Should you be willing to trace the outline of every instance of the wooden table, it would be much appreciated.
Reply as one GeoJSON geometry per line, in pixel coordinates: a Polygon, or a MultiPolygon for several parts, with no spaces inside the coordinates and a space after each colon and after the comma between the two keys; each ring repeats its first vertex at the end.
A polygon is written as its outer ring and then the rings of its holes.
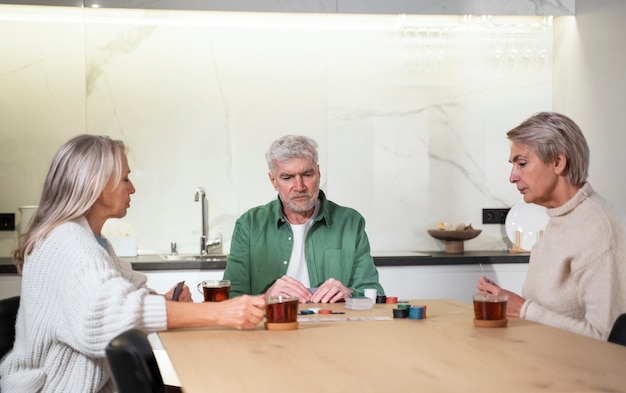
{"type": "MultiPolygon", "coordinates": [[[[247,331],[219,328],[170,331],[158,334],[187,393],[224,392],[472,392],[626,392],[626,348],[513,317],[506,328],[477,328],[473,326],[471,305],[449,300],[423,300],[410,303],[427,305],[427,318],[423,320],[396,319],[325,322],[301,322],[298,331],[266,331],[261,323],[256,330],[247,331]]],[[[343,303],[322,306],[347,313],[343,315],[312,315],[299,318],[391,317],[394,305],[376,304],[371,311],[347,311],[343,303]]],[[[320,306],[308,304],[300,308],[320,306]]]]}

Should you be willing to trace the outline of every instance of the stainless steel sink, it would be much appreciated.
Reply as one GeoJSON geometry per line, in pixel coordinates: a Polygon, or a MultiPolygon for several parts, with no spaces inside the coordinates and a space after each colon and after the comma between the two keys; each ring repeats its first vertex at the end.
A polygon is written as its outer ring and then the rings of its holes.
{"type": "Polygon", "coordinates": [[[161,254],[160,256],[163,260],[174,261],[226,261],[228,254],[209,254],[205,255],[195,254],[161,254]]]}

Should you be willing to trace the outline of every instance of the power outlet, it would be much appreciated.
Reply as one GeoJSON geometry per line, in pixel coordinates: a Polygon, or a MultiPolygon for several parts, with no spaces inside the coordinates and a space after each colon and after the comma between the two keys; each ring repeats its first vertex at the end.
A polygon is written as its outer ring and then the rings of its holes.
{"type": "Polygon", "coordinates": [[[15,214],[13,213],[0,213],[0,231],[14,231],[15,229],[15,214]]]}
{"type": "Polygon", "coordinates": [[[482,224],[505,224],[506,217],[510,209],[511,208],[495,208],[491,209],[483,209],[482,220],[482,224]]]}

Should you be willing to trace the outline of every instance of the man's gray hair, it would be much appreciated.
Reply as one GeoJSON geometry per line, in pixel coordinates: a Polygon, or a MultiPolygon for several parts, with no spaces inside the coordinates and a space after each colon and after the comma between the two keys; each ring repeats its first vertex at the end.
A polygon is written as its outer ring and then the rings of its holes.
{"type": "Polygon", "coordinates": [[[282,162],[297,158],[307,158],[317,165],[318,161],[318,145],[316,141],[311,138],[306,136],[290,135],[286,135],[272,142],[269,149],[266,154],[266,158],[269,170],[273,172],[274,162],[282,162]]]}

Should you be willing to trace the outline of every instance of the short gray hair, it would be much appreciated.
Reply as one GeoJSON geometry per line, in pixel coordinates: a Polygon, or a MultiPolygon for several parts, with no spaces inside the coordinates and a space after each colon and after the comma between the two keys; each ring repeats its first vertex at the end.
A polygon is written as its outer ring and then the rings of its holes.
{"type": "Polygon", "coordinates": [[[567,159],[567,164],[563,174],[571,184],[578,185],[583,183],[587,180],[590,160],[590,151],[586,140],[580,128],[573,120],[566,116],[555,112],[539,112],[508,132],[506,137],[514,143],[525,145],[531,148],[543,163],[547,164],[555,161],[558,154],[564,154],[567,159]]]}
{"type": "Polygon", "coordinates": [[[306,136],[286,135],[272,142],[269,149],[266,154],[266,158],[269,170],[273,172],[274,162],[276,161],[281,162],[290,160],[296,158],[307,158],[317,165],[318,161],[318,145],[316,141],[311,138],[306,136]]]}

